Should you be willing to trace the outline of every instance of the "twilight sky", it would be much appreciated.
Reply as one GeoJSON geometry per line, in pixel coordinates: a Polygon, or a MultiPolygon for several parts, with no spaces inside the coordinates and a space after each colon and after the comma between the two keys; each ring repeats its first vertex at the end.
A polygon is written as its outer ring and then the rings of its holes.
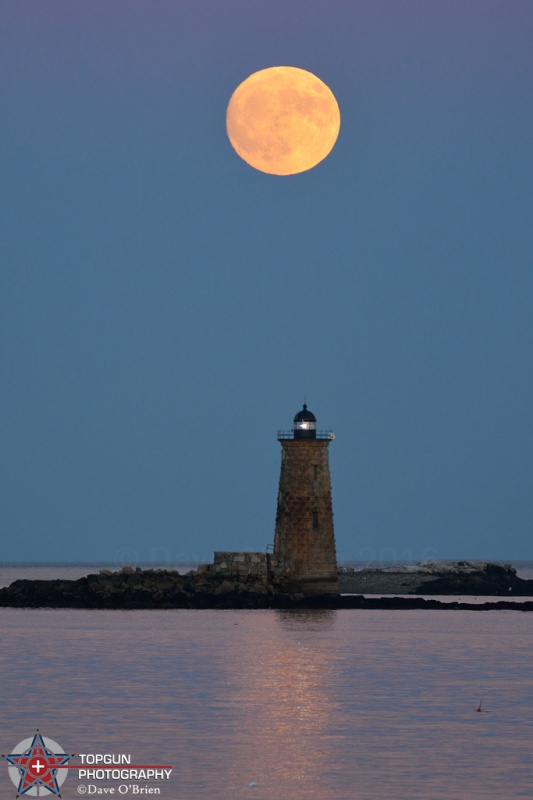
{"type": "Polygon", "coordinates": [[[1,452],[0,560],[210,560],[214,549],[263,550],[273,539],[280,452],[276,430],[289,427],[305,399],[321,427],[335,430],[330,452],[338,557],[344,559],[492,558],[533,560],[532,377],[533,313],[533,3],[529,0],[178,0],[0,0],[0,57],[2,124],[0,349],[3,444],[1,452]],[[317,74],[335,92],[341,111],[341,133],[331,156],[309,172],[284,178],[257,172],[237,157],[225,134],[225,110],[232,92],[251,72],[274,65],[294,65],[317,74]]]}

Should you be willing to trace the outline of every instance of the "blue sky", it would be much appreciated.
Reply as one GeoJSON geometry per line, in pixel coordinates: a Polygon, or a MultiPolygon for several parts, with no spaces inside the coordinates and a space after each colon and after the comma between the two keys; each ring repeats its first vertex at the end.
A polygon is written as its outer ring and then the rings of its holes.
{"type": "Polygon", "coordinates": [[[294,0],[244,1],[43,0],[39,3],[1,2],[2,242],[0,333],[3,432],[0,560],[209,560],[214,549],[263,549],[272,542],[280,458],[277,429],[287,428],[304,401],[336,438],[330,449],[337,548],[341,559],[495,558],[532,559],[532,299],[533,5],[519,0],[401,0],[294,0]],[[283,63],[315,72],[335,92],[341,112],[341,134],[330,156],[310,172],[282,178],[255,171],[236,156],[225,134],[225,109],[235,87],[253,71],[283,63]]]}

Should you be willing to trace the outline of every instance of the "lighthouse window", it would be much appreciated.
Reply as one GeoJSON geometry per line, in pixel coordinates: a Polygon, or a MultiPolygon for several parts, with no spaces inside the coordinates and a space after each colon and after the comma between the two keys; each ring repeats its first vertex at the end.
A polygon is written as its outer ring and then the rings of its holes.
{"type": "Polygon", "coordinates": [[[312,520],[313,528],[318,528],[319,524],[318,513],[318,511],[313,511],[312,514],[312,520]]]}

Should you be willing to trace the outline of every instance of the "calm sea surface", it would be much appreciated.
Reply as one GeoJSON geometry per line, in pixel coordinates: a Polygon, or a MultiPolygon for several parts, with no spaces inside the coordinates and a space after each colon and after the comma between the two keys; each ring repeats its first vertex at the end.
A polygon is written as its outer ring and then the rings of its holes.
{"type": "MultiPolygon", "coordinates": [[[[173,765],[169,782],[79,780],[72,769],[62,790],[64,800],[79,797],[77,785],[116,789],[114,796],[143,797],[140,793],[117,794],[119,785],[159,788],[165,800],[415,800],[510,800],[533,797],[533,614],[510,611],[195,611],[109,611],[0,609],[1,632],[0,669],[2,691],[0,752],[7,753],[38,729],[70,753],[131,753],[133,765],[173,765]],[[475,711],[482,698],[484,713],[475,711]]],[[[0,798],[16,797],[4,762],[0,761],[0,798]]]]}

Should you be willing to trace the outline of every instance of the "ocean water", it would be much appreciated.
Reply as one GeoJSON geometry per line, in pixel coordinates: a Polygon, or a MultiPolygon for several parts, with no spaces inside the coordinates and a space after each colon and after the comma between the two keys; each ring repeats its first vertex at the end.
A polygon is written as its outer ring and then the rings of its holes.
{"type": "MultiPolygon", "coordinates": [[[[7,753],[37,730],[60,744],[65,752],[78,754],[70,763],[79,764],[79,754],[129,754],[133,765],[172,765],[169,781],[86,780],[70,769],[61,797],[104,796],[95,790],[115,788],[115,797],[142,797],[141,789],[158,789],[165,800],[454,800],[510,800],[533,797],[533,615],[516,611],[382,611],[360,610],[314,611],[99,611],[1,608],[0,672],[2,687],[0,753],[7,753]]],[[[9,779],[6,763],[0,760],[0,798],[15,798],[16,788],[9,779]]]]}

